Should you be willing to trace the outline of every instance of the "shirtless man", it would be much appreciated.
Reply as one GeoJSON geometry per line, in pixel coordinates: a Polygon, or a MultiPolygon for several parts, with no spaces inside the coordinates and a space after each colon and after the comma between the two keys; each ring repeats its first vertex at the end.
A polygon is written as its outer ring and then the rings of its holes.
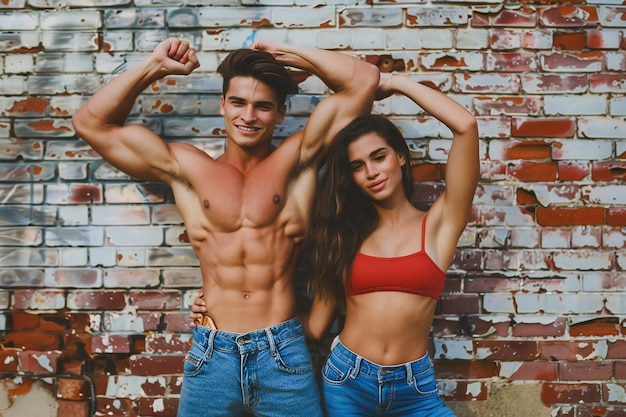
{"type": "Polygon", "coordinates": [[[192,346],[185,359],[179,416],[322,416],[318,391],[301,323],[297,320],[293,282],[298,255],[309,227],[311,207],[320,160],[335,134],[357,116],[369,113],[379,79],[377,68],[361,60],[336,52],[257,41],[251,48],[231,52],[218,69],[225,79],[220,108],[225,123],[226,151],[216,160],[189,144],[165,142],[155,133],[140,125],[124,124],[137,97],[150,84],[168,75],[187,75],[200,65],[194,51],[186,42],[171,37],[160,43],[151,55],[113,79],[95,94],[71,119],[77,133],[106,160],[125,173],[143,180],[164,182],[171,187],[192,246],[199,259],[207,312],[218,329],[195,325],[192,346]],[[334,92],[317,105],[303,130],[290,135],[276,148],[271,143],[275,127],[285,116],[285,93],[291,79],[284,66],[292,66],[316,75],[334,92]]]}

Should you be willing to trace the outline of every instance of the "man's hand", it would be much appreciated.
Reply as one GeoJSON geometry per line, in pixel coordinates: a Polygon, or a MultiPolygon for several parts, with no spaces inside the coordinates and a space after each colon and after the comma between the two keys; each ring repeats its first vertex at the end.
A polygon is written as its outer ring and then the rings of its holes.
{"type": "Polygon", "coordinates": [[[192,307],[192,311],[189,315],[190,319],[191,319],[190,326],[192,328],[196,326],[195,320],[202,317],[206,312],[206,303],[203,297],[203,290],[200,290],[197,296],[194,300],[192,307]]]}
{"type": "Polygon", "coordinates": [[[194,49],[190,47],[189,43],[177,38],[168,38],[157,45],[151,56],[153,62],[169,75],[187,75],[200,66],[199,62],[194,49]]]}

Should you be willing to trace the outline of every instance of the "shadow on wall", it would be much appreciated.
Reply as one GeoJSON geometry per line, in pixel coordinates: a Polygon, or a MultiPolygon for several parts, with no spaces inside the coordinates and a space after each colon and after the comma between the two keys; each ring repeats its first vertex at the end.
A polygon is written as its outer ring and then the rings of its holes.
{"type": "Polygon", "coordinates": [[[447,406],[453,410],[457,417],[551,417],[551,408],[544,405],[541,400],[541,385],[532,384],[499,385],[495,384],[491,386],[488,401],[478,401],[446,402],[447,406]]]}

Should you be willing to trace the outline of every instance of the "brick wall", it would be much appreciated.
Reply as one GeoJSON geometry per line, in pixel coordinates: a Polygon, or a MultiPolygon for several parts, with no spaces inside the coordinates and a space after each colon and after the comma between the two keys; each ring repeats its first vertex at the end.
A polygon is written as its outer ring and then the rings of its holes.
{"type": "MultiPolygon", "coordinates": [[[[145,55],[166,36],[183,37],[197,48],[202,67],[187,78],[173,77],[157,82],[140,97],[132,113],[133,122],[145,124],[170,141],[188,141],[217,156],[224,147],[218,104],[221,82],[213,72],[224,55],[259,34],[303,45],[345,50],[377,64],[383,72],[398,71],[434,85],[452,96],[479,117],[482,173],[470,222],[462,237],[433,326],[432,355],[446,400],[488,400],[494,384],[534,383],[538,388],[536,401],[561,417],[626,416],[626,227],[626,52],[626,9],[621,0],[561,1],[408,1],[336,1],[320,2],[268,0],[175,1],[169,0],[4,0],[0,2],[0,373],[0,410],[27,406],[19,398],[46,390],[58,415],[175,416],[184,354],[190,334],[186,318],[200,281],[197,264],[167,186],[138,182],[112,168],[75,135],[69,119],[79,106],[112,75],[145,55]]],[[[375,111],[389,115],[402,129],[413,150],[418,201],[427,204],[439,193],[451,134],[405,99],[398,96],[376,104],[375,111]]],[[[289,116],[278,131],[282,137],[302,127],[307,115],[326,90],[316,78],[308,78],[290,102],[289,116]]],[[[324,351],[312,347],[318,364],[324,351]]]]}

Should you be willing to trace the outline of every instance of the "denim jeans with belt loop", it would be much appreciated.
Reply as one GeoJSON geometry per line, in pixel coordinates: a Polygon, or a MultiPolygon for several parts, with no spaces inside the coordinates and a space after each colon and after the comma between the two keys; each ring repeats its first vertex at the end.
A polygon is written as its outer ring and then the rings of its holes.
{"type": "Polygon", "coordinates": [[[328,417],[372,417],[376,416],[397,417],[455,417],[453,411],[446,407],[439,394],[432,364],[427,354],[413,362],[390,366],[383,366],[373,363],[351,351],[336,339],[322,372],[323,384],[323,398],[328,417]]]}
{"type": "Polygon", "coordinates": [[[226,332],[196,325],[193,331],[193,343],[185,358],[183,379],[178,417],[256,416],[279,417],[322,417],[320,397],[309,352],[300,321],[295,318],[269,328],[257,330],[243,334],[226,332]]]}

